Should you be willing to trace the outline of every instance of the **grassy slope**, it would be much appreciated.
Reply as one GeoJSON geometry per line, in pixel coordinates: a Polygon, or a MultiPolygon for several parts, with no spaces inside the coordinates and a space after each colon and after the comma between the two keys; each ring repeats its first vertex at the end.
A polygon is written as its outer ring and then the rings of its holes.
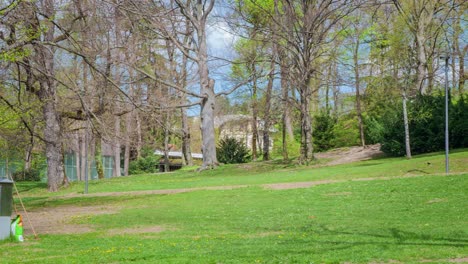
{"type": "MultiPolygon", "coordinates": [[[[307,167],[299,167],[289,164],[284,164],[279,161],[264,163],[260,162],[240,165],[225,165],[215,170],[199,172],[191,171],[182,171],[166,174],[135,175],[129,178],[124,177],[95,181],[91,181],[89,187],[89,193],[135,191],[144,190],[188,188],[210,186],[235,185],[241,185],[245,184],[252,185],[271,183],[313,181],[327,179],[343,180],[359,178],[378,177],[385,177],[413,175],[441,174],[445,172],[445,160],[442,153],[419,155],[410,160],[403,158],[395,158],[379,159],[329,167],[318,165],[307,167]]],[[[46,196],[59,196],[73,193],[78,194],[83,193],[84,186],[82,182],[74,182],[71,187],[49,195],[45,189],[45,184],[23,184],[20,191],[25,196],[35,196],[39,195],[46,196]]],[[[460,150],[450,154],[450,171],[453,173],[468,172],[468,150],[460,150]]]]}
{"type": "MultiPolygon", "coordinates": [[[[94,192],[121,190],[126,183],[129,190],[207,186],[230,184],[253,184],[248,188],[220,191],[199,191],[174,195],[161,195],[126,197],[108,197],[56,199],[48,203],[54,206],[73,204],[89,204],[118,205],[121,211],[114,214],[94,216],[91,221],[97,232],[72,235],[42,235],[39,241],[30,240],[24,244],[0,243],[0,263],[124,263],[128,262],[141,263],[303,263],[307,262],[332,263],[347,262],[358,263],[399,261],[406,263],[417,263],[424,260],[440,263],[448,262],[456,258],[468,258],[468,202],[468,174],[443,177],[435,176],[375,181],[342,182],[303,189],[279,190],[266,190],[255,185],[260,183],[306,181],[324,179],[344,179],[389,176],[401,176],[409,173],[424,174],[439,173],[443,171],[443,155],[425,155],[409,161],[402,159],[384,159],[334,167],[269,170],[263,165],[252,167],[245,173],[243,168],[228,166],[217,170],[194,175],[190,173],[179,173],[162,176],[140,176],[110,180],[103,183],[93,183],[94,192]],[[160,226],[166,229],[160,233],[109,235],[108,231],[147,226],[160,226]]],[[[452,154],[452,169],[466,172],[468,151],[452,154]]],[[[73,220],[77,224],[90,224],[86,217],[73,220]]],[[[77,184],[68,192],[76,192],[74,188],[83,187],[77,184]]],[[[36,201],[31,197],[28,204],[33,205],[36,201]]],[[[42,194],[37,190],[31,190],[31,194],[42,194]]]]}

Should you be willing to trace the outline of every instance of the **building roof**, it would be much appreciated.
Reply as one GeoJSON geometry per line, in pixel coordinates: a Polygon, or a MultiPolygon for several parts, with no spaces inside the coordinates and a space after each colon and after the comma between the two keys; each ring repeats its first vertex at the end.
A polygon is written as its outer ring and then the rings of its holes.
{"type": "MultiPolygon", "coordinates": [[[[168,154],[169,157],[178,158],[182,158],[182,152],[178,151],[169,151],[168,154]]],[[[191,153],[192,158],[199,159],[203,159],[203,154],[199,153],[191,153]]],[[[158,150],[157,149],[154,153],[154,155],[159,155],[164,156],[164,151],[158,150]]]]}

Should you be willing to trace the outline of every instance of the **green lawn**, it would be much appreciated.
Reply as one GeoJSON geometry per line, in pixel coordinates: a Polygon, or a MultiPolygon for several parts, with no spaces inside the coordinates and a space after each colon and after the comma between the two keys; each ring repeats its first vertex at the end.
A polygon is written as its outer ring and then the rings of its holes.
{"type": "MultiPolygon", "coordinates": [[[[0,263],[243,263],[450,263],[468,260],[468,173],[441,177],[443,170],[443,154],[421,155],[411,160],[399,159],[383,159],[331,167],[305,168],[285,167],[279,163],[226,166],[217,170],[200,173],[180,172],[167,175],[149,175],[125,177],[90,184],[90,192],[96,192],[182,188],[225,185],[250,185],[244,188],[229,190],[201,190],[187,193],[164,195],[56,198],[45,201],[48,196],[31,183],[19,185],[28,196],[25,200],[28,207],[48,206],[59,207],[74,205],[99,205],[115,208],[114,212],[88,217],[80,217],[70,220],[77,225],[91,225],[95,231],[70,235],[40,235],[39,241],[27,236],[25,243],[0,242],[0,263]],[[394,179],[363,181],[347,181],[301,189],[273,190],[262,188],[259,184],[280,182],[313,181],[323,179],[346,180],[361,178],[394,177],[394,179]],[[404,175],[426,175],[413,178],[396,178],[404,175]],[[132,233],[132,230],[150,230],[143,233],[132,233]]],[[[451,154],[452,171],[467,172],[468,151],[451,154]]],[[[78,183],[68,189],[61,191],[60,195],[79,192],[83,185],[78,183]]]]}

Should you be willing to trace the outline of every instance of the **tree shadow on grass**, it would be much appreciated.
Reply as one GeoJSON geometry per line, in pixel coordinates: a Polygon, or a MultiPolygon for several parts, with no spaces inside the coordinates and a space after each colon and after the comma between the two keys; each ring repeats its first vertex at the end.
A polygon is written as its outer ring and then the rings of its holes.
{"type": "MultiPolygon", "coordinates": [[[[352,232],[340,230],[332,230],[323,225],[319,225],[319,230],[313,230],[322,236],[333,235],[333,236],[340,235],[346,235],[363,238],[363,241],[327,240],[319,240],[320,243],[326,243],[340,245],[347,245],[351,246],[356,245],[405,245],[438,246],[463,247],[468,247],[468,238],[456,238],[436,236],[431,234],[417,233],[396,228],[383,229],[388,232],[376,233],[356,232],[352,232]],[[386,239],[388,241],[365,241],[365,237],[382,239],[386,239]]],[[[459,232],[463,234],[463,231],[459,232]]]]}

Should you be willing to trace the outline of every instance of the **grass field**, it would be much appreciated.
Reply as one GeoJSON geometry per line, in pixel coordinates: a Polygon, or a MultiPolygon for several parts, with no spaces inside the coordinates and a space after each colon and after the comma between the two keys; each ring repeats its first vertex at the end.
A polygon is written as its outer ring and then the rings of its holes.
{"type": "Polygon", "coordinates": [[[468,150],[451,154],[451,171],[457,174],[443,177],[444,154],[420,155],[411,160],[399,158],[380,159],[330,167],[319,166],[297,167],[279,162],[224,166],[216,170],[199,173],[186,171],[162,175],[142,175],[92,182],[89,187],[90,193],[152,190],[239,185],[244,188],[217,190],[202,190],[166,195],[118,195],[97,197],[81,195],[83,184],[78,182],[56,194],[46,194],[43,184],[20,184],[27,207],[34,211],[58,208],[81,207],[106,208],[107,213],[82,215],[63,220],[76,226],[91,227],[90,232],[73,232],[69,234],[40,234],[37,241],[30,234],[24,243],[0,242],[0,263],[274,263],[455,263],[468,262],[468,150]],[[277,190],[265,188],[263,184],[313,181],[333,180],[337,182],[305,188],[277,190]]]}

